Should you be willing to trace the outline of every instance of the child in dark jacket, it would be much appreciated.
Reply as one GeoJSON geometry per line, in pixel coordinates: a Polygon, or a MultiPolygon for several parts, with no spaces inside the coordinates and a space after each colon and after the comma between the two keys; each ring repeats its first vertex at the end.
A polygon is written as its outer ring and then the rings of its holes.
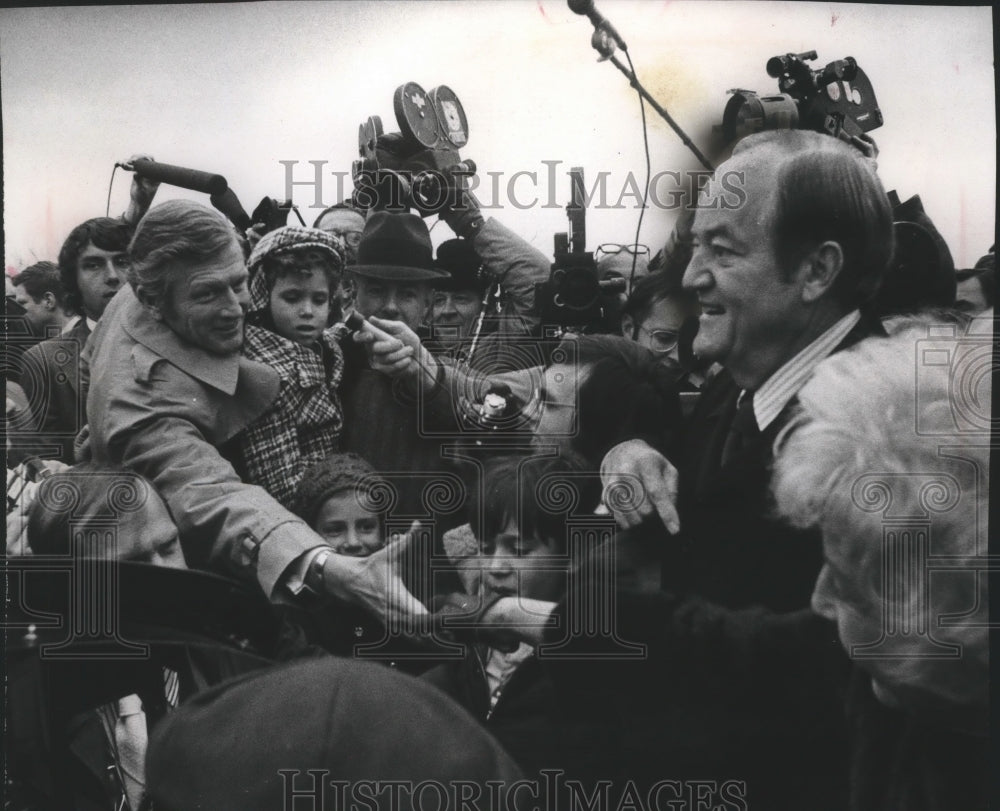
{"type": "MultiPolygon", "coordinates": [[[[524,600],[558,601],[566,591],[568,571],[581,553],[579,538],[573,540],[572,520],[589,519],[588,529],[593,534],[593,512],[599,503],[601,490],[599,475],[587,471],[576,459],[535,456],[512,456],[499,458],[485,469],[481,495],[473,495],[468,512],[470,523],[479,539],[480,599],[484,604],[496,597],[514,596],[524,600]]],[[[553,687],[534,647],[522,642],[515,649],[503,650],[483,644],[467,644],[464,659],[437,667],[423,676],[457,700],[489,729],[530,777],[543,768],[565,768],[564,756],[566,731],[557,718],[553,687]]]]}
{"type": "MultiPolygon", "coordinates": [[[[307,469],[298,486],[294,501],[294,509],[329,546],[335,554],[366,558],[386,545],[385,509],[394,500],[390,485],[364,458],[352,453],[336,453],[307,469]]],[[[322,650],[339,656],[372,659],[403,671],[416,673],[428,669],[430,653],[415,642],[399,636],[387,636],[385,627],[371,614],[358,607],[339,600],[321,599],[303,594],[299,604],[281,606],[284,617],[301,632],[299,640],[322,650]]]]}

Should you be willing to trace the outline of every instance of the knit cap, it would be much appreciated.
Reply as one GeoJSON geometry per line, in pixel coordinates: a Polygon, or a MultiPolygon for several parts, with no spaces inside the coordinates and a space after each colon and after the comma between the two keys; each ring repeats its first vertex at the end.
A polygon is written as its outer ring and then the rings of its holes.
{"type": "Polygon", "coordinates": [[[323,504],[333,495],[348,490],[358,492],[364,499],[363,504],[373,512],[380,512],[389,501],[388,494],[389,483],[364,459],[355,453],[336,453],[308,469],[299,486],[296,499],[297,513],[311,526],[323,504]]]}

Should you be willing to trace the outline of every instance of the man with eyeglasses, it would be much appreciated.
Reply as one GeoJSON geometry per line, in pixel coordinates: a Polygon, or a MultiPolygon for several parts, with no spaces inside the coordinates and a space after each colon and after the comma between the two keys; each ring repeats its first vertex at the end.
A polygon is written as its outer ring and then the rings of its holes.
{"type": "Polygon", "coordinates": [[[649,247],[641,243],[631,244],[603,243],[594,251],[599,280],[621,278],[626,280],[627,287],[620,297],[623,303],[637,282],[649,274],[650,252],[649,247]]]}
{"type": "Polygon", "coordinates": [[[678,344],[682,326],[687,318],[697,313],[697,306],[695,298],[663,274],[658,273],[640,279],[633,288],[622,311],[622,334],[652,351],[663,359],[678,362],[678,344]]]}
{"type": "Polygon", "coordinates": [[[664,271],[657,271],[639,280],[635,285],[622,311],[622,334],[656,354],[662,362],[676,373],[675,382],[681,392],[698,392],[706,380],[706,371],[711,363],[697,359],[690,348],[696,329],[699,310],[696,295],[682,287],[680,277],[664,271]]]}
{"type": "MultiPolygon", "coordinates": [[[[333,234],[343,240],[346,248],[345,261],[346,266],[357,262],[357,254],[365,224],[365,215],[345,200],[328,208],[321,212],[314,222],[313,227],[333,234]]],[[[346,273],[341,286],[341,309],[344,319],[350,314],[353,308],[355,292],[353,280],[346,273]]]]}

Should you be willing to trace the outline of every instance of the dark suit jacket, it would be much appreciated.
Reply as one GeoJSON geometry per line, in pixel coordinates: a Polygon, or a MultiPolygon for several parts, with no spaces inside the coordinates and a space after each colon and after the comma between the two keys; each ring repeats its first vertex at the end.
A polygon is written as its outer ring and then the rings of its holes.
{"type": "Polygon", "coordinates": [[[21,382],[39,429],[40,446],[38,455],[48,458],[56,458],[68,464],[73,464],[73,439],[86,422],[85,398],[81,396],[80,357],[90,333],[85,317],[81,319],[64,335],[44,340],[28,349],[22,359],[21,382]]]}
{"type": "MultiPolygon", "coordinates": [[[[727,373],[720,373],[706,387],[687,427],[679,471],[681,536],[662,539],[668,552],[664,567],[664,592],[651,594],[618,593],[615,631],[620,639],[647,644],[648,656],[640,663],[554,663],[550,668],[567,713],[600,711],[593,736],[607,762],[593,767],[650,781],[663,779],[735,781],[746,784],[740,793],[751,809],[843,809],[847,801],[847,731],[842,702],[850,663],[838,642],[834,625],[809,611],[810,596],[823,560],[820,534],[790,529],[772,518],[769,484],[773,442],[792,411],[791,403],[769,427],[722,465],[722,449],[735,415],[739,388],[727,373]]],[[[862,319],[838,349],[880,332],[880,325],[862,319]]],[[[577,654],[595,656],[601,639],[574,639],[577,654]]]]}
{"type": "MultiPolygon", "coordinates": [[[[755,605],[782,612],[806,608],[823,559],[820,533],[795,530],[774,519],[769,487],[774,442],[796,405],[795,397],[769,426],[722,465],[723,448],[735,417],[740,389],[724,370],[707,383],[696,409],[686,424],[685,442],[679,467],[680,483],[678,502],[682,533],[670,549],[663,580],[671,589],[694,594],[731,609],[755,605]]],[[[841,350],[869,336],[885,334],[877,320],[862,319],[836,349],[841,350]]]]}

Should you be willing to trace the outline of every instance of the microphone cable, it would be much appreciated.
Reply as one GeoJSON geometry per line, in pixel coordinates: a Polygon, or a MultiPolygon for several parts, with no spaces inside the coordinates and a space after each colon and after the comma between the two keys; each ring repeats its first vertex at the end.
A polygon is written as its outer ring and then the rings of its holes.
{"type": "MultiPolygon", "coordinates": [[[[640,103],[646,172],[642,204],[632,248],[638,248],[641,229],[648,200],[651,175],[651,164],[645,105],[645,100],[641,92],[635,87],[640,103]]],[[[629,293],[631,293],[637,265],[638,251],[633,251],[632,267],[629,280],[629,293]]],[[[630,53],[627,49],[624,53],[633,76],[637,76],[635,68],[632,62],[630,53]]]]}
{"type": "Polygon", "coordinates": [[[106,207],[106,217],[110,217],[110,201],[114,178],[117,170],[120,165],[116,162],[114,165],[111,177],[109,184],[106,207]]]}

